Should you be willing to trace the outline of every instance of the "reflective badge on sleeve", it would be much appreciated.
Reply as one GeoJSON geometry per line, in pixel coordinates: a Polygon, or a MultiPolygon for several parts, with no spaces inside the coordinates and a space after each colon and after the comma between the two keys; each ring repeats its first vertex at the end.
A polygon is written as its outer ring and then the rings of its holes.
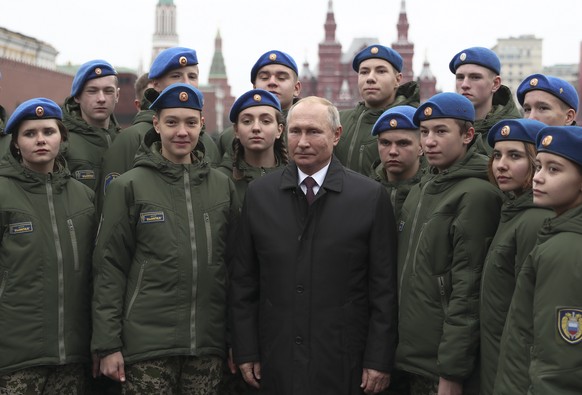
{"type": "Polygon", "coordinates": [[[33,227],[32,222],[23,222],[19,223],[9,224],[9,234],[14,235],[33,232],[33,227]]]}
{"type": "Polygon", "coordinates": [[[165,216],[163,211],[159,211],[155,212],[148,212],[140,213],[140,222],[143,224],[165,222],[165,216]]]}
{"type": "Polygon", "coordinates": [[[582,340],[582,309],[578,308],[559,308],[557,312],[557,322],[558,332],[563,340],[570,344],[579,344],[582,340]]]}
{"type": "Polygon", "coordinates": [[[94,180],[95,178],[95,174],[93,170],[77,170],[74,175],[75,179],[80,180],[94,180]]]}

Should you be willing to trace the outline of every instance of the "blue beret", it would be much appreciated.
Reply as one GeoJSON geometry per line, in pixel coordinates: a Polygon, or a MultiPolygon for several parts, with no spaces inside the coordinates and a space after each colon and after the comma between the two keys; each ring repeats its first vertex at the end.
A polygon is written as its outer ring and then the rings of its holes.
{"type": "Polygon", "coordinates": [[[488,144],[492,147],[494,147],[495,143],[499,141],[522,141],[536,145],[536,137],[539,131],[546,126],[544,123],[534,120],[528,119],[506,119],[508,120],[503,120],[495,124],[489,131],[487,136],[488,144]]]}
{"type": "Polygon", "coordinates": [[[283,52],[277,50],[273,50],[265,53],[258,59],[254,65],[251,70],[251,83],[254,84],[258,73],[261,68],[267,65],[272,64],[279,64],[287,67],[293,70],[297,75],[299,74],[296,62],[294,60],[291,56],[283,52]]]}
{"type": "Polygon", "coordinates": [[[474,107],[470,100],[460,94],[449,92],[440,93],[433,96],[419,107],[416,110],[413,119],[415,124],[420,126],[420,122],[431,119],[444,118],[450,118],[473,122],[475,118],[475,112],[474,107]]]}
{"type": "Polygon", "coordinates": [[[197,65],[198,61],[196,51],[193,49],[182,47],[173,47],[161,51],[154,60],[150,68],[148,79],[155,79],[160,77],[172,70],[178,69],[182,67],[197,65]]]}
{"type": "Polygon", "coordinates": [[[582,166],[582,127],[578,126],[547,126],[542,128],[538,134],[536,140],[537,152],[547,152],[561,156],[582,166]]]}
{"type": "Polygon", "coordinates": [[[189,108],[202,111],[203,105],[203,95],[200,90],[189,84],[177,83],[169,86],[164,89],[150,106],[149,109],[156,110],[168,108],[189,108]]]}
{"type": "Polygon", "coordinates": [[[517,90],[517,97],[519,102],[523,107],[526,93],[533,90],[541,90],[547,92],[561,100],[576,111],[578,111],[579,98],[575,89],[571,84],[564,80],[556,77],[543,75],[544,74],[532,74],[523,80],[520,84],[517,90]]]}
{"type": "Polygon", "coordinates": [[[455,74],[458,67],[464,64],[474,64],[482,66],[493,71],[498,75],[500,74],[501,64],[497,55],[490,49],[482,47],[470,47],[456,54],[449,63],[449,68],[452,73],[455,74]]]}
{"type": "Polygon", "coordinates": [[[253,89],[240,96],[234,103],[231,109],[229,117],[231,122],[236,123],[239,113],[247,108],[257,106],[269,106],[274,108],[279,111],[281,111],[280,103],[277,96],[265,90],[259,89],[253,89]]]}
{"type": "Polygon", "coordinates": [[[358,73],[360,64],[365,60],[373,58],[382,59],[392,64],[397,71],[401,73],[403,65],[403,60],[400,54],[396,51],[391,48],[382,45],[376,44],[367,47],[360,51],[354,58],[352,64],[353,69],[358,73]]]}
{"type": "Polygon", "coordinates": [[[374,125],[371,132],[372,136],[375,136],[385,131],[400,129],[399,130],[405,129],[416,130],[419,128],[413,123],[413,118],[416,108],[405,105],[393,107],[383,112],[374,125]]]}
{"type": "Polygon", "coordinates": [[[62,120],[62,111],[58,104],[51,100],[46,98],[33,98],[22,103],[17,107],[7,122],[4,133],[9,134],[16,132],[22,121],[27,120],[54,119],[62,120]]]}
{"type": "Polygon", "coordinates": [[[71,95],[73,97],[78,96],[81,92],[86,82],[89,80],[112,75],[117,75],[117,71],[113,67],[113,66],[104,60],[98,60],[93,60],[85,63],[80,67],[75,76],[72,84],[71,95]]]}

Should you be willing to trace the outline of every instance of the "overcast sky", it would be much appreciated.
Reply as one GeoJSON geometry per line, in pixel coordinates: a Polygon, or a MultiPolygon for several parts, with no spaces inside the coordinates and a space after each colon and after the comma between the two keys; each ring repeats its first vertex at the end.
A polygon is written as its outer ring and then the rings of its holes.
{"type": "MultiPolygon", "coordinates": [[[[582,1],[578,0],[461,0],[406,0],[406,8],[410,25],[409,38],[415,45],[414,74],[419,75],[426,55],[442,90],[454,90],[454,78],[447,68],[451,57],[460,50],[472,46],[493,47],[499,38],[531,34],[543,39],[543,66],[579,62],[582,36],[582,1]]],[[[236,97],[251,88],[249,73],[258,56],[273,48],[290,53],[300,66],[307,59],[312,70],[316,70],[318,45],[323,39],[328,0],[174,0],[177,10],[177,29],[180,45],[197,49],[202,82],[206,83],[214,49],[214,38],[219,28],[223,39],[223,52],[230,84],[236,97]]],[[[0,13],[0,26],[49,43],[59,52],[56,62],[79,64],[92,59],[103,58],[117,67],[137,69],[142,65],[146,71],[149,66],[157,0],[101,0],[96,2],[84,0],[7,0],[0,13]]],[[[380,43],[389,46],[396,40],[400,0],[334,0],[333,5],[337,25],[336,38],[346,51],[354,37],[376,37],[380,43]]]]}

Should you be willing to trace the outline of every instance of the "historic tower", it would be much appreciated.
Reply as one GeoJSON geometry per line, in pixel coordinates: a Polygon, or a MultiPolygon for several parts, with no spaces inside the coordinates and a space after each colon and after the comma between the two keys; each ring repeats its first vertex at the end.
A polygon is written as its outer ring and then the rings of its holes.
{"type": "Polygon", "coordinates": [[[401,8],[397,25],[397,29],[398,37],[397,41],[392,44],[392,48],[398,52],[403,57],[402,84],[414,80],[413,64],[414,48],[414,44],[408,40],[408,35],[409,23],[408,23],[405,5],[405,0],[401,0],[401,8]]]}
{"type": "Polygon", "coordinates": [[[328,1],[328,8],[325,25],[324,24],[325,36],[324,41],[320,42],[318,51],[319,57],[317,89],[317,95],[325,98],[333,102],[337,100],[341,86],[341,65],[342,47],[335,37],[336,27],[337,27],[334,16],[332,0],[328,1]]]}
{"type": "Polygon", "coordinates": [[[152,62],[159,53],[163,50],[178,45],[178,35],[176,29],[176,7],[173,2],[173,0],[159,0],[156,9],[155,30],[152,41],[152,56],[151,60],[152,62]]]}
{"type": "Polygon", "coordinates": [[[430,64],[426,56],[423,64],[423,68],[417,80],[420,90],[420,102],[422,103],[437,93],[436,90],[436,79],[430,69],[430,64]]]}
{"type": "Polygon", "coordinates": [[[216,121],[216,126],[219,131],[224,130],[229,123],[228,118],[229,112],[231,107],[234,102],[234,98],[231,94],[231,88],[228,82],[222,49],[222,39],[220,34],[220,30],[218,30],[215,39],[215,49],[210,69],[208,81],[209,85],[213,87],[216,93],[216,112],[217,116],[216,121]]]}

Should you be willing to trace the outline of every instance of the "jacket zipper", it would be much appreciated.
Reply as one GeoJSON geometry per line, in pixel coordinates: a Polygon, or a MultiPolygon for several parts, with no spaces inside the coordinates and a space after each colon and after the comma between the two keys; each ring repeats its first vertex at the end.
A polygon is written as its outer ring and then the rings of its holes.
{"type": "Polygon", "coordinates": [[[79,263],[78,246],[75,229],[72,219],[68,219],[67,221],[73,252],[74,268],[75,272],[79,270],[79,263]]]}
{"type": "Polygon", "coordinates": [[[204,219],[206,235],[207,248],[208,260],[208,265],[212,265],[213,261],[213,257],[212,234],[210,220],[209,215],[208,213],[204,213],[204,219]]]}
{"type": "Polygon", "coordinates": [[[412,264],[412,274],[416,276],[416,271],[417,255],[420,242],[423,235],[426,227],[426,223],[424,223],[421,228],[418,239],[417,240],[416,246],[414,250],[414,254],[412,264]]]}
{"type": "Polygon", "coordinates": [[[366,113],[368,109],[364,109],[364,110],[360,115],[356,124],[356,127],[352,136],[352,139],[349,146],[347,158],[346,163],[347,161],[347,166],[345,167],[351,168],[351,160],[357,139],[358,132],[360,127],[361,121],[363,117],[366,113]]]}
{"type": "Polygon", "coordinates": [[[108,131],[106,134],[107,146],[110,147],[112,143],[112,141],[111,137],[108,133],[108,131]]]}
{"type": "Polygon", "coordinates": [[[448,301],[446,296],[445,283],[444,276],[438,276],[438,280],[440,297],[443,310],[445,314],[445,317],[448,313],[448,301]]]}
{"type": "Polygon", "coordinates": [[[8,274],[8,271],[4,271],[2,274],[2,280],[0,284],[0,298],[1,298],[4,292],[6,286],[8,274]]]}
{"type": "Polygon", "coordinates": [[[64,363],[66,358],[65,342],[64,337],[64,269],[63,257],[57,223],[54,205],[53,192],[51,182],[52,178],[50,174],[49,174],[46,185],[48,204],[52,227],[57,259],[58,283],[58,341],[59,359],[60,363],[64,363]]]}
{"type": "Polygon", "coordinates": [[[137,283],[129,303],[125,316],[126,319],[128,319],[133,306],[141,287],[141,282],[142,284],[146,263],[147,265],[147,261],[144,261],[141,265],[140,270],[138,276],[137,283]]]}
{"type": "Polygon", "coordinates": [[[189,224],[191,253],[192,275],[191,303],[190,316],[190,347],[193,352],[196,348],[196,310],[197,288],[198,269],[196,240],[194,217],[189,177],[189,173],[185,168],[184,173],[184,185],[187,210],[189,224]]]}
{"type": "MultiPolygon", "coordinates": [[[[396,215],[396,200],[397,188],[395,187],[393,187],[391,192],[390,195],[390,199],[392,206],[394,215],[396,215]]],[[[400,218],[395,218],[396,221],[400,220],[398,219],[400,218]]]]}

